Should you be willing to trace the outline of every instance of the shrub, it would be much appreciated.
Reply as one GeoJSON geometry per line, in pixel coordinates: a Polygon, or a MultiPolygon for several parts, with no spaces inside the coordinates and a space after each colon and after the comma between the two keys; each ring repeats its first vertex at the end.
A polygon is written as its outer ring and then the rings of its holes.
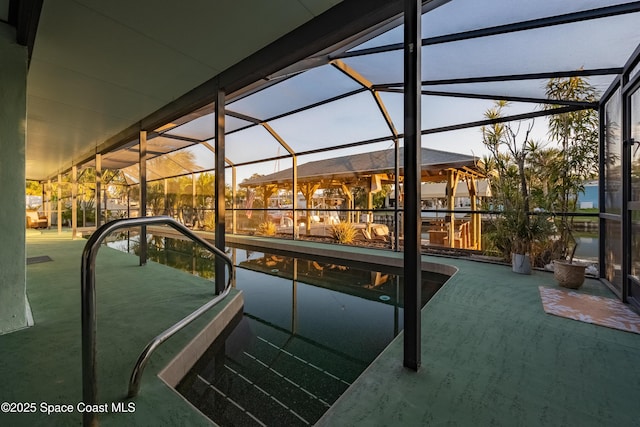
{"type": "Polygon", "coordinates": [[[269,236],[273,236],[275,235],[277,230],[275,224],[269,221],[265,221],[261,223],[260,223],[257,228],[257,233],[261,235],[269,236]]]}
{"type": "Polygon", "coordinates": [[[358,230],[350,223],[345,222],[332,225],[331,230],[331,234],[334,239],[339,243],[344,244],[348,244],[353,243],[356,237],[358,230]]]}
{"type": "Polygon", "coordinates": [[[541,267],[549,263],[552,258],[552,252],[558,247],[557,240],[553,239],[554,230],[552,221],[547,214],[529,215],[527,221],[522,220],[522,213],[514,210],[507,210],[496,217],[492,218],[486,226],[483,236],[483,247],[486,254],[501,257],[504,261],[509,262],[513,253],[530,254],[534,266],[541,267]]]}

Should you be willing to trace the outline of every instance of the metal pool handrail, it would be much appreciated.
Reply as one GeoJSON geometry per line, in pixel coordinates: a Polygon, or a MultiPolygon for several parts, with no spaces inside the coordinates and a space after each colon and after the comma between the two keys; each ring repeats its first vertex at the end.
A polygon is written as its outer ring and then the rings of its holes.
{"type": "MultiPolygon", "coordinates": [[[[169,217],[158,216],[154,217],[131,218],[115,220],[107,223],[98,228],[87,241],[82,254],[81,279],[81,292],[82,308],[81,312],[82,330],[82,364],[83,386],[83,402],[88,405],[97,405],[96,325],[95,262],[96,256],[102,242],[106,236],[118,229],[150,225],[168,225],[192,240],[201,244],[225,262],[229,270],[229,275],[224,290],[213,299],[154,338],[144,349],[137,361],[130,378],[128,396],[133,397],[138,393],[142,374],[146,363],[154,350],[161,344],[219,302],[228,295],[233,274],[233,264],[231,260],[225,253],[197,235],[180,223],[169,217]]],[[[85,426],[97,426],[97,414],[85,410],[83,414],[83,422],[85,426]]]]}

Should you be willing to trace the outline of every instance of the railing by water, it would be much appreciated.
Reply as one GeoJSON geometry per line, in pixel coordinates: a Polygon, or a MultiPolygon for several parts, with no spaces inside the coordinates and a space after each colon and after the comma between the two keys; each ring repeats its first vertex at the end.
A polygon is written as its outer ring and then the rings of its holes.
{"type": "MultiPolygon", "coordinates": [[[[233,272],[233,264],[230,258],[222,251],[198,236],[182,224],[171,218],[159,216],[122,219],[109,222],[98,228],[87,241],[82,254],[81,279],[81,292],[82,308],[81,312],[82,330],[82,360],[83,402],[88,405],[96,405],[98,391],[97,382],[96,345],[96,319],[95,262],[98,250],[105,237],[114,231],[120,229],[151,225],[168,225],[192,240],[204,246],[224,261],[228,268],[229,272],[225,288],[221,293],[198,309],[155,337],[143,350],[136,363],[130,378],[128,396],[133,397],[138,393],[143,372],[149,358],[155,349],[161,344],[224,299],[230,291],[233,272]]],[[[86,411],[83,415],[83,425],[88,426],[98,426],[97,414],[86,411]]]]}

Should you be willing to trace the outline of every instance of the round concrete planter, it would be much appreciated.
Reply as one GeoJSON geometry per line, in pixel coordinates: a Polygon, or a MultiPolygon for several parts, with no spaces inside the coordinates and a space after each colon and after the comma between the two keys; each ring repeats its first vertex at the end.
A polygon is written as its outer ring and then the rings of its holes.
{"type": "Polygon", "coordinates": [[[554,266],[554,277],[560,286],[572,289],[577,289],[581,287],[584,282],[586,265],[575,264],[564,261],[557,260],[553,262],[554,266]]]}

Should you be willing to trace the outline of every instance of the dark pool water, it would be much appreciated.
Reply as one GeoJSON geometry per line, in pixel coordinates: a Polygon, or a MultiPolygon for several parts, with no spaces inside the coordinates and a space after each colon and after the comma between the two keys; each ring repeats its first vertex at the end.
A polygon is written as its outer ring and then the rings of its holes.
{"type": "MultiPolygon", "coordinates": [[[[178,386],[178,391],[208,417],[220,426],[301,426],[314,424],[335,401],[397,335],[403,328],[403,279],[400,270],[381,270],[381,266],[361,264],[352,265],[343,261],[317,258],[307,259],[298,254],[267,253],[229,247],[228,253],[236,265],[235,288],[242,290],[245,302],[244,311],[212,345],[178,386]]],[[[214,260],[190,242],[155,236],[149,238],[149,260],[159,262],[212,279],[214,260]]],[[[425,272],[422,285],[423,305],[437,292],[449,277],[445,275],[425,272]]],[[[129,243],[127,250],[134,253],[136,244],[129,243]]],[[[119,241],[114,246],[125,247],[119,241]]]]}

